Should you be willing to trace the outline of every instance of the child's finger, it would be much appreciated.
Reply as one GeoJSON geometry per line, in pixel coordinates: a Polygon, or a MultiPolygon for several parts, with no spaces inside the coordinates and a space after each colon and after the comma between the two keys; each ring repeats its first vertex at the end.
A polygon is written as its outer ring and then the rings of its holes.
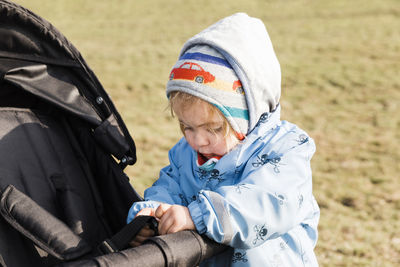
{"type": "Polygon", "coordinates": [[[143,236],[136,236],[134,240],[133,241],[133,242],[142,243],[147,239],[150,237],[145,236],[147,237],[143,236]]]}
{"type": "Polygon", "coordinates": [[[160,219],[171,206],[171,205],[163,203],[161,204],[160,204],[158,208],[157,208],[155,212],[155,216],[156,218],[160,219]]]}
{"type": "Polygon", "coordinates": [[[152,235],[137,235],[133,241],[134,241],[142,243],[149,238],[153,236],[154,236],[154,234],[152,235]]]}
{"type": "Polygon", "coordinates": [[[141,243],[133,240],[134,241],[132,241],[128,244],[132,247],[136,247],[141,245],[141,243]]]}
{"type": "Polygon", "coordinates": [[[147,225],[141,229],[141,231],[136,235],[139,236],[143,236],[145,237],[154,236],[155,234],[154,230],[152,229],[147,225]]]}
{"type": "Polygon", "coordinates": [[[137,246],[137,245],[142,243],[150,237],[154,236],[155,234],[154,230],[150,229],[149,226],[146,226],[142,228],[142,229],[131,242],[130,241],[131,246],[137,246]]]}
{"type": "Polygon", "coordinates": [[[154,213],[154,209],[152,208],[143,208],[143,209],[139,211],[136,215],[137,216],[141,215],[145,216],[145,215],[149,216],[153,216],[155,215],[154,213]]]}
{"type": "Polygon", "coordinates": [[[169,212],[165,212],[161,219],[160,218],[158,230],[161,235],[167,234],[172,226],[174,225],[175,221],[173,215],[169,212]]]}

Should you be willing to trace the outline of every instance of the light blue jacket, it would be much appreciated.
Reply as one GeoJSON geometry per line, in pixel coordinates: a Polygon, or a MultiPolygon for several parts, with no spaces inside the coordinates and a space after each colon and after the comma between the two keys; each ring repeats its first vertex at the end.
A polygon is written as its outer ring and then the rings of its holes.
{"type": "Polygon", "coordinates": [[[208,172],[201,171],[196,164],[197,154],[183,138],[169,152],[170,165],[161,170],[159,179],[145,193],[145,202],[134,203],[129,213],[128,221],[132,220],[138,211],[145,207],[157,207],[159,202],[183,205],[188,207],[198,232],[206,235],[216,241],[230,246],[234,248],[203,263],[204,266],[318,266],[313,250],[317,240],[317,226],[319,218],[319,208],[312,194],[312,179],[310,160],[315,150],[314,142],[306,133],[293,124],[279,119],[280,107],[275,112],[263,114],[257,126],[247,137],[245,141],[219,160],[212,171],[208,172]]]}
{"type": "Polygon", "coordinates": [[[188,40],[181,51],[181,55],[194,44],[205,44],[211,46],[222,54],[230,64],[242,83],[249,112],[249,130],[245,140],[220,159],[211,171],[203,171],[196,165],[197,154],[183,138],[169,152],[170,165],[161,170],[159,179],[145,193],[145,202],[134,203],[129,213],[128,221],[132,220],[138,211],[145,207],[156,207],[162,202],[187,206],[198,232],[204,234],[218,242],[229,245],[231,249],[204,262],[203,266],[319,266],[313,251],[317,240],[317,228],[319,217],[319,208],[312,194],[312,177],[310,161],[315,151],[314,141],[303,131],[295,125],[285,121],[280,121],[280,109],[281,79],[280,66],[275,54],[268,34],[262,22],[243,13],[239,13],[223,19],[188,40]]]}

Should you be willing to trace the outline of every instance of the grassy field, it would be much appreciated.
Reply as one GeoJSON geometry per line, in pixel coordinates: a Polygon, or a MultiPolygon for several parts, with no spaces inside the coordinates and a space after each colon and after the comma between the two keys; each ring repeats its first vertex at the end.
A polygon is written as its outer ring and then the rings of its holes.
{"type": "Polygon", "coordinates": [[[138,162],[127,170],[134,186],[140,193],[156,179],[160,168],[167,163],[167,150],[181,137],[177,125],[166,109],[165,86],[170,69],[175,62],[182,45],[190,37],[221,18],[239,11],[261,18],[266,24],[282,67],[283,78],[282,95],[282,117],[303,127],[316,141],[317,151],[312,161],[314,184],[314,194],[321,208],[320,233],[316,251],[321,266],[400,266],[400,115],[400,0],[322,0],[318,1],[304,0],[191,1],[175,0],[120,1],[95,0],[18,0],[17,2],[52,22],[81,52],[115,102],[137,144],[138,162]]]}

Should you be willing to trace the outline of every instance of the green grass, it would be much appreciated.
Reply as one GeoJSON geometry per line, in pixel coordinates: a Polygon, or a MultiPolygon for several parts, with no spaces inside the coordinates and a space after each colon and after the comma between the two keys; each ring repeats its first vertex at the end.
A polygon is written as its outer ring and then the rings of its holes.
{"type": "Polygon", "coordinates": [[[67,0],[23,0],[17,1],[53,23],[81,52],[115,102],[137,144],[139,162],[126,170],[134,186],[140,193],[156,179],[160,168],[167,164],[167,151],[181,137],[176,123],[169,115],[164,89],[169,72],[184,42],[190,37],[221,18],[239,11],[261,18],[266,24],[282,67],[283,78],[282,101],[282,117],[303,127],[316,141],[317,151],[312,161],[314,184],[314,194],[321,208],[319,236],[316,252],[321,266],[396,266],[400,264],[400,115],[400,0],[344,0],[326,1],[297,0],[200,1],[156,0],[141,1],[67,0]]]}

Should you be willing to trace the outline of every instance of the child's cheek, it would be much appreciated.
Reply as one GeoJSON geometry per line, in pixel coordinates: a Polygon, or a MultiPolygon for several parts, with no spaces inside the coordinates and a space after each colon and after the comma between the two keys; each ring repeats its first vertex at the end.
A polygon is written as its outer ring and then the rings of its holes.
{"type": "Polygon", "coordinates": [[[197,148],[194,141],[193,134],[189,132],[185,133],[185,138],[189,145],[196,151],[197,151],[197,148]]]}

